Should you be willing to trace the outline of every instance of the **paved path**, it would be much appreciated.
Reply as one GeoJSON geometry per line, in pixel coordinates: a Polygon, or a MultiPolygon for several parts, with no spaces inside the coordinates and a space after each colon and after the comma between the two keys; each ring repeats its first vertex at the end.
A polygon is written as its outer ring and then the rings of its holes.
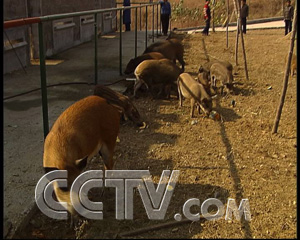
{"type": "MultiPolygon", "coordinates": [[[[278,28],[284,28],[285,25],[283,20],[279,21],[276,21],[260,23],[251,24],[247,24],[247,30],[261,29],[278,28]]],[[[188,34],[195,33],[197,33],[202,32],[203,28],[199,28],[201,29],[196,29],[187,31],[188,34]]],[[[217,27],[216,26],[215,31],[226,31],[226,27],[217,27]]],[[[229,26],[228,29],[228,31],[236,31],[236,26],[229,26]]],[[[211,27],[210,30],[211,32],[211,27]]]]}

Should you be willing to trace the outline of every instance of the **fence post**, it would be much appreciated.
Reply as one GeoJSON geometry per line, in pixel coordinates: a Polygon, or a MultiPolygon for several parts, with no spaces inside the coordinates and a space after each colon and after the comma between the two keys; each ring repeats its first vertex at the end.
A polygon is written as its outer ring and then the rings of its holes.
{"type": "Polygon", "coordinates": [[[120,21],[119,19],[120,26],[119,30],[120,34],[119,47],[119,66],[120,76],[122,76],[122,18],[123,18],[122,14],[122,10],[120,10],[120,21]]]}
{"type": "Polygon", "coordinates": [[[38,24],[39,38],[39,49],[40,67],[41,87],[42,101],[43,121],[44,137],[45,139],[49,131],[48,111],[47,92],[46,72],[45,58],[44,51],[44,44],[43,31],[43,27],[42,22],[39,22],[38,24]]]}
{"type": "Polygon", "coordinates": [[[212,32],[215,32],[215,26],[214,21],[215,23],[214,11],[215,5],[215,1],[213,0],[212,3],[212,32]]]}
{"type": "Polygon", "coordinates": [[[158,36],[158,13],[159,9],[158,8],[158,4],[157,7],[157,16],[156,17],[157,19],[156,24],[157,22],[156,32],[157,38],[158,36]]]}
{"type": "Polygon", "coordinates": [[[152,42],[154,42],[154,5],[152,5],[152,42]]]}
{"type": "Polygon", "coordinates": [[[95,85],[97,85],[98,77],[98,61],[97,52],[98,48],[97,50],[98,34],[97,18],[97,13],[95,13],[95,21],[94,25],[95,37],[94,36],[95,40],[95,85]]]}
{"type": "MultiPolygon", "coordinates": [[[[160,18],[160,35],[162,32],[162,25],[161,18],[161,14],[159,14],[160,18]]],[[[160,6],[160,13],[161,11],[161,4],[160,6]]]]}
{"type": "Polygon", "coordinates": [[[146,5],[146,9],[145,18],[146,18],[145,23],[145,50],[147,47],[147,35],[148,21],[148,9],[146,5]]]}
{"type": "Polygon", "coordinates": [[[136,8],[135,11],[135,59],[137,56],[137,14],[138,16],[137,12],[138,8],[136,8]]]}
{"type": "Polygon", "coordinates": [[[228,38],[228,32],[229,18],[229,0],[227,0],[227,16],[226,31],[226,47],[228,48],[229,47],[228,38]]]}
{"type": "Polygon", "coordinates": [[[244,41],[242,28],[240,12],[241,7],[240,4],[240,0],[236,0],[237,10],[238,8],[237,13],[238,17],[237,22],[238,20],[238,31],[240,32],[242,48],[244,60],[244,64],[246,80],[249,80],[248,71],[246,56],[245,46],[244,41]]]}
{"type": "Polygon", "coordinates": [[[142,29],[142,11],[141,2],[140,5],[140,32],[142,29]]]}

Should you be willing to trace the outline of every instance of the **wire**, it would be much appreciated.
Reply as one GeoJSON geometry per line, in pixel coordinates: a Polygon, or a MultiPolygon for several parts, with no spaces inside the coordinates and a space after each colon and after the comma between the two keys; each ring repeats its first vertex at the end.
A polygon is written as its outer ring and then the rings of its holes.
{"type": "Polygon", "coordinates": [[[10,40],[5,30],[4,31],[4,32],[6,36],[6,37],[10,44],[14,52],[17,57],[20,64],[25,73],[27,74],[27,73],[18,55],[14,47],[13,46],[13,45],[10,40]]]}
{"type": "MultiPolygon", "coordinates": [[[[57,86],[71,85],[80,84],[91,85],[95,85],[95,83],[81,82],[71,82],[67,83],[61,83],[49,85],[48,84],[47,88],[57,86]]],[[[3,101],[14,98],[20,96],[28,94],[36,91],[41,90],[41,88],[37,88],[35,89],[29,90],[29,91],[18,94],[11,96],[3,98],[3,101]]],[[[108,86],[113,85],[125,80],[124,78],[121,79],[115,82],[107,84],[104,84],[104,86],[108,86]]]]}

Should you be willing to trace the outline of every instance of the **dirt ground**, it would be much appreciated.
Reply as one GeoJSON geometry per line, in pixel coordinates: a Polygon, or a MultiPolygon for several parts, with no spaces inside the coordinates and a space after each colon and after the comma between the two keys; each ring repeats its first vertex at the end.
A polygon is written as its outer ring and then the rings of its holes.
{"type": "MultiPolygon", "coordinates": [[[[114,157],[116,161],[115,169],[148,169],[157,184],[163,170],[180,170],[180,176],[164,221],[152,221],[148,219],[138,193],[134,199],[134,220],[115,220],[115,191],[106,192],[102,200],[104,205],[104,220],[98,221],[87,220],[76,230],[69,228],[69,222],[50,219],[39,212],[31,221],[26,231],[20,237],[27,238],[115,238],[123,232],[174,220],[174,214],[181,213],[183,204],[190,198],[198,198],[202,202],[211,197],[216,197],[226,204],[228,198],[234,198],[239,205],[240,199],[249,199],[252,220],[250,222],[233,220],[228,222],[224,220],[212,221],[203,220],[153,231],[138,235],[133,238],[296,238],[296,180],[297,176],[296,169],[296,77],[290,78],[282,115],[277,134],[271,134],[273,124],[282,88],[285,68],[284,60],[289,48],[289,39],[285,38],[282,28],[272,30],[251,30],[244,36],[249,74],[249,82],[245,78],[242,54],[240,44],[238,59],[239,65],[235,67],[234,81],[238,83],[235,87],[235,94],[225,98],[217,98],[214,103],[214,109],[224,117],[224,122],[217,121],[197,115],[193,120],[189,117],[190,107],[188,101],[184,101],[184,105],[181,109],[175,97],[170,100],[153,100],[149,97],[141,97],[133,101],[149,127],[143,130],[137,129],[131,122],[120,125],[120,141],[116,147],[114,157]],[[232,100],[236,102],[235,106],[230,105],[232,100]]],[[[201,63],[205,62],[206,56],[227,60],[234,64],[235,32],[229,32],[229,49],[226,48],[226,33],[216,32],[207,37],[197,34],[190,35],[184,40],[185,50],[186,71],[195,74],[201,63]]],[[[104,164],[97,158],[89,165],[90,169],[102,169],[104,164]]]]}

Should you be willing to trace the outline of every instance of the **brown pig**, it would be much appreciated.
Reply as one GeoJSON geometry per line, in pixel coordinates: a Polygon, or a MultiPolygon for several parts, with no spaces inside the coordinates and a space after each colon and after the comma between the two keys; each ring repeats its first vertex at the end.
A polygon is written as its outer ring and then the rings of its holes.
{"type": "Polygon", "coordinates": [[[190,99],[191,109],[191,116],[193,119],[194,115],[194,109],[196,103],[201,109],[202,109],[204,113],[208,116],[212,109],[212,100],[208,93],[205,90],[204,86],[200,83],[193,79],[193,78],[190,74],[186,73],[182,73],[178,78],[177,83],[178,87],[179,99],[179,106],[182,106],[182,97],[184,97],[188,99],[190,99]]]}

